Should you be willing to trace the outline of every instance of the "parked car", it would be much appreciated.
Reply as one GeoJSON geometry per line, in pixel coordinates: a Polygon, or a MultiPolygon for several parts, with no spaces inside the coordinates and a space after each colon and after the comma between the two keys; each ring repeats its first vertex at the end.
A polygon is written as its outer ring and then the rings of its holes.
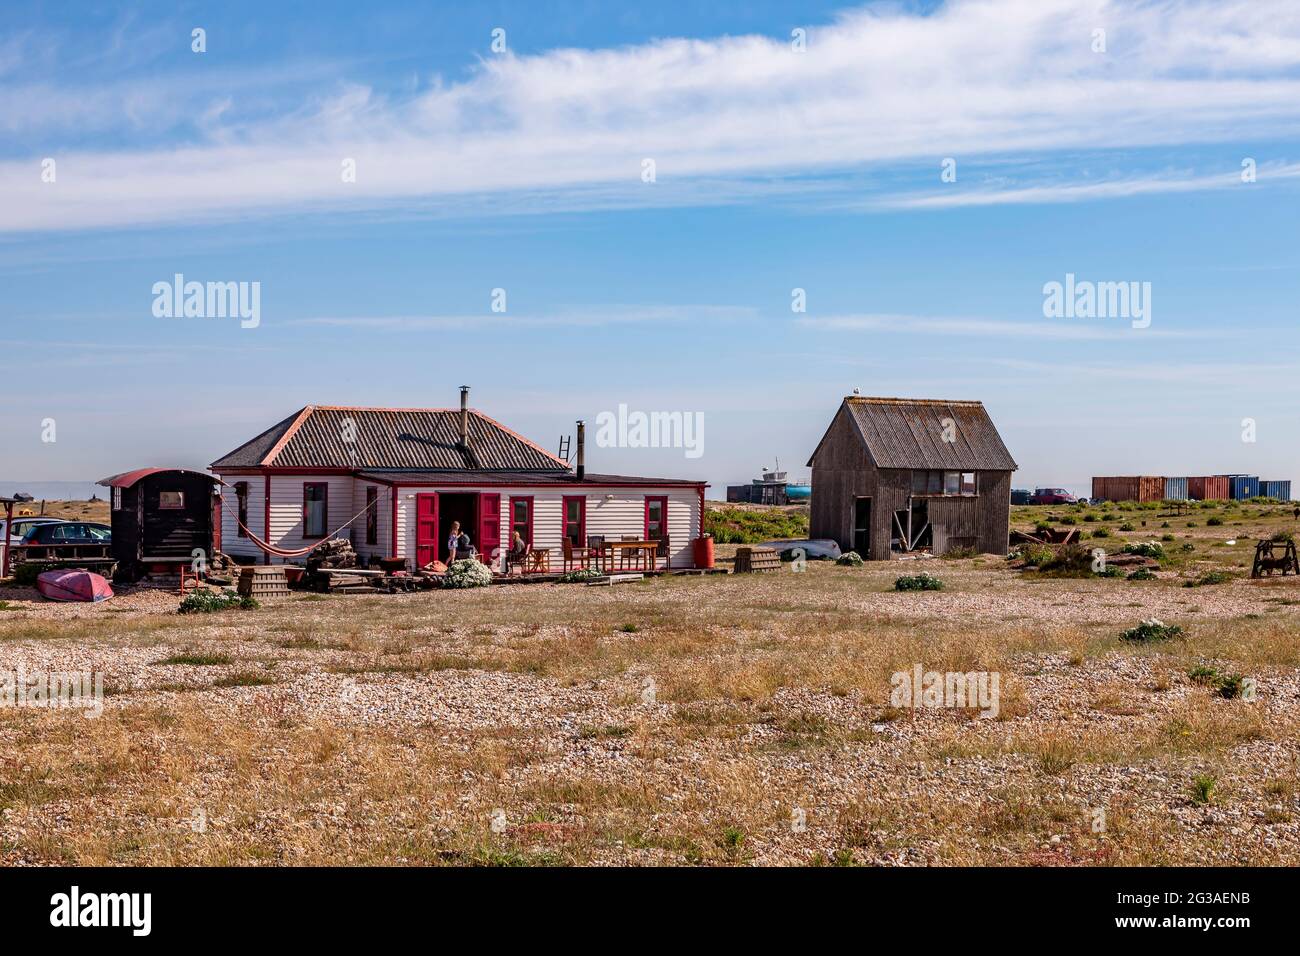
{"type": "Polygon", "coordinates": [[[762,543],[759,547],[768,547],[776,549],[782,561],[789,561],[794,559],[796,549],[802,549],[806,560],[834,560],[841,556],[841,550],[838,544],[832,539],[803,539],[801,540],[775,540],[762,543]]]}
{"type": "Polygon", "coordinates": [[[21,543],[26,534],[33,528],[39,525],[64,523],[64,519],[45,517],[33,517],[25,516],[13,518],[12,527],[6,527],[6,522],[0,518],[0,543],[3,543],[4,535],[8,534],[9,544],[15,546],[21,543]]]}
{"type": "Polygon", "coordinates": [[[1010,503],[1013,505],[1029,505],[1033,493],[1026,489],[1011,489],[1010,503]]]}
{"type": "Polygon", "coordinates": [[[1037,488],[1028,503],[1038,505],[1069,504],[1077,503],[1078,499],[1063,488],[1037,488]]]}
{"type": "Polygon", "coordinates": [[[111,527],[102,524],[87,522],[60,521],[52,524],[43,524],[31,527],[21,541],[22,545],[63,545],[86,544],[111,544],[111,527]]]}

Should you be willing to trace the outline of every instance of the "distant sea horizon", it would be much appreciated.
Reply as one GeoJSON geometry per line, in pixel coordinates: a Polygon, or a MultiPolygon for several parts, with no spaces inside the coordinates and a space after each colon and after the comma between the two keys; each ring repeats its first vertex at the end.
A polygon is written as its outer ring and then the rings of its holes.
{"type": "Polygon", "coordinates": [[[63,500],[80,501],[89,500],[93,495],[103,499],[107,497],[108,489],[98,485],[93,481],[31,481],[0,479],[0,497],[12,497],[18,494],[29,494],[36,500],[63,500]]]}

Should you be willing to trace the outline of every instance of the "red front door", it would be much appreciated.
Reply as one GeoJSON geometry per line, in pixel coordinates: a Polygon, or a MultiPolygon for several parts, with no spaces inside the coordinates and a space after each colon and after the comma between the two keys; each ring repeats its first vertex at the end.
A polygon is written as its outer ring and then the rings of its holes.
{"type": "Polygon", "coordinates": [[[438,505],[436,493],[416,494],[416,567],[419,568],[438,558],[438,505]]]}
{"type": "Polygon", "coordinates": [[[487,564],[491,564],[500,556],[501,540],[501,494],[479,493],[479,525],[480,559],[487,564]]]}

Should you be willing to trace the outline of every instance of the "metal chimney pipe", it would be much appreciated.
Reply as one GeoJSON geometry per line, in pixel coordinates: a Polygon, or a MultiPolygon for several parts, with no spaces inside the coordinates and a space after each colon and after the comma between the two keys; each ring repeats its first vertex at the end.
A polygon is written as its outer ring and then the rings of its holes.
{"type": "Polygon", "coordinates": [[[468,402],[469,386],[463,385],[460,388],[460,402],[459,435],[460,443],[462,447],[468,447],[468,402]]]}
{"type": "Polygon", "coordinates": [[[577,427],[576,478],[581,481],[585,475],[585,424],[583,420],[576,421],[577,427]]]}

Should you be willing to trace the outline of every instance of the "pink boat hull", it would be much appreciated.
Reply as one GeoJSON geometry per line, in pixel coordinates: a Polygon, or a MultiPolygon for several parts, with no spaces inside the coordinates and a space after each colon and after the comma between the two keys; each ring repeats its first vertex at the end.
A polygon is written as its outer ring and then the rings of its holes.
{"type": "Polygon", "coordinates": [[[36,586],[39,593],[48,599],[58,601],[98,602],[113,597],[113,591],[105,578],[98,574],[80,569],[71,570],[55,570],[44,572],[38,575],[36,586]]]}

